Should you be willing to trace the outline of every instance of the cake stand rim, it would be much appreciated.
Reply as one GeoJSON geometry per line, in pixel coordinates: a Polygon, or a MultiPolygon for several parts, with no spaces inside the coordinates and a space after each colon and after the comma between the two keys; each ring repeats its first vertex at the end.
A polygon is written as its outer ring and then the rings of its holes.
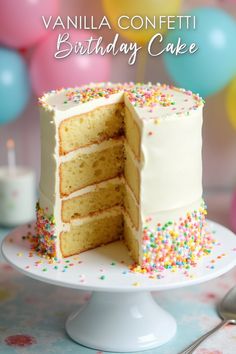
{"type": "MultiPolygon", "coordinates": [[[[15,232],[28,225],[29,223],[25,225],[22,225],[12,230],[3,240],[1,244],[1,251],[4,259],[14,268],[23,274],[33,279],[47,283],[53,285],[69,288],[86,291],[115,292],[127,292],[155,291],[159,291],[170,290],[190,286],[197,285],[214,279],[220,276],[225,274],[231,270],[236,266],[236,253],[234,257],[230,257],[230,261],[223,267],[221,267],[216,271],[209,272],[209,274],[205,274],[200,277],[196,279],[194,278],[190,279],[186,278],[186,280],[174,283],[160,284],[159,280],[153,280],[157,282],[153,286],[148,285],[140,286],[131,286],[131,283],[129,286],[121,287],[107,286],[107,282],[103,283],[101,281],[99,286],[90,284],[74,282],[75,283],[69,283],[53,278],[47,278],[46,273],[41,272],[40,275],[32,273],[29,269],[24,269],[19,266],[18,258],[15,256],[13,260],[8,254],[9,245],[12,245],[8,240],[13,237],[15,232]]],[[[231,242],[235,237],[235,248],[236,246],[236,235],[230,230],[226,227],[212,220],[208,220],[208,224],[214,225],[215,228],[222,228],[224,232],[231,238],[231,242]]],[[[133,274],[137,277],[136,281],[142,281],[143,274],[133,274]]],[[[222,252],[227,251],[222,245],[222,252]]],[[[194,269],[198,269],[198,265],[194,268],[194,269]]],[[[35,224],[32,221],[31,225],[35,224]]],[[[222,239],[223,242],[226,239],[222,239]]],[[[219,237],[222,238],[222,235],[219,237]]],[[[199,263],[201,264],[201,260],[199,263]]]]}

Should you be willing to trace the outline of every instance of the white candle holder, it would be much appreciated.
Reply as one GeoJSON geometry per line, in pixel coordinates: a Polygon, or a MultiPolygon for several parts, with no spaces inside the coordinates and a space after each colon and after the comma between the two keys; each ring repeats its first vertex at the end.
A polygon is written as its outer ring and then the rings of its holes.
{"type": "Polygon", "coordinates": [[[32,169],[18,166],[14,168],[14,173],[9,173],[9,166],[0,167],[0,224],[7,227],[11,227],[30,222],[35,218],[35,201],[36,203],[35,174],[32,169]]]}

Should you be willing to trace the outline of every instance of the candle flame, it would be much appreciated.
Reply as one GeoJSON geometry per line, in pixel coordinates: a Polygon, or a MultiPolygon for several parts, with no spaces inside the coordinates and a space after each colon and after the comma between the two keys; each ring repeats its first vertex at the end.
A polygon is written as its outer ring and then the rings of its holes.
{"type": "Polygon", "coordinates": [[[14,149],[15,147],[15,143],[13,139],[8,139],[6,145],[7,149],[14,149]]]}

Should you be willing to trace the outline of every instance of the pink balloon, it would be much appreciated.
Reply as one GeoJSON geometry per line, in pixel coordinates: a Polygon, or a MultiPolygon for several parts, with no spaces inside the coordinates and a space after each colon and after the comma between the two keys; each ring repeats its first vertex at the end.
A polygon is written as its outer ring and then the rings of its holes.
{"type": "MultiPolygon", "coordinates": [[[[56,51],[56,46],[58,35],[57,31],[52,33],[41,42],[37,47],[31,59],[30,72],[31,80],[33,89],[36,95],[40,96],[47,91],[86,84],[92,82],[108,81],[110,77],[111,65],[111,60],[110,55],[103,56],[94,54],[88,55],[81,55],[73,53],[62,59],[56,59],[54,55],[56,51]]],[[[85,45],[84,41],[92,36],[94,37],[92,33],[85,31],[70,31],[70,42],[74,44],[77,40],[85,45]]]]}
{"type": "Polygon", "coordinates": [[[234,192],[232,201],[231,206],[230,216],[231,226],[233,231],[236,232],[236,189],[235,192],[234,192]]]}
{"type": "Polygon", "coordinates": [[[51,15],[56,15],[58,7],[58,0],[22,0],[18,1],[12,0],[0,0],[0,37],[3,44],[16,48],[28,47],[34,44],[42,38],[47,33],[41,17],[43,15],[47,18],[51,15]]]}

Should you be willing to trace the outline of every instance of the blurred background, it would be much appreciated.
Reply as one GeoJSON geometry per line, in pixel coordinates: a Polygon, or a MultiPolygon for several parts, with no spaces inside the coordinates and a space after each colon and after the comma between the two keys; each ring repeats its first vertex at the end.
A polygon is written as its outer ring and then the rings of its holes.
{"type": "MultiPolygon", "coordinates": [[[[236,0],[206,0],[202,1],[176,0],[165,1],[161,0],[132,1],[90,0],[34,0],[23,0],[19,1],[13,0],[0,0],[0,162],[0,167],[7,164],[6,142],[10,138],[14,140],[16,149],[16,160],[18,165],[28,166],[35,170],[38,182],[40,171],[40,135],[37,97],[45,90],[83,84],[92,81],[111,81],[115,82],[136,81],[141,77],[144,81],[159,82],[178,85],[202,94],[206,100],[203,133],[204,140],[203,151],[203,181],[205,195],[209,205],[209,215],[225,224],[229,224],[230,206],[232,211],[233,193],[236,187],[236,23],[236,0]],[[127,11],[130,15],[145,14],[175,14],[190,13],[197,16],[198,26],[195,31],[181,32],[180,36],[187,42],[195,41],[199,43],[199,54],[181,59],[166,55],[155,57],[145,56],[144,52],[135,65],[131,66],[127,65],[127,56],[121,55],[104,57],[102,62],[98,64],[96,56],[80,58],[75,56],[62,64],[55,63],[51,57],[53,34],[43,29],[41,15],[66,16],[85,15],[100,18],[106,13],[112,24],[113,18],[127,11]],[[116,8],[115,3],[120,5],[116,8]]],[[[112,40],[116,31],[92,32],[94,36],[102,35],[106,43],[112,40]]],[[[140,38],[134,38],[144,45],[148,41],[147,34],[140,31],[140,38]]],[[[179,35],[178,30],[163,34],[170,41],[179,35]]],[[[120,33],[124,41],[132,40],[132,33],[120,33]]],[[[236,228],[235,224],[231,217],[231,226],[236,228]]]]}

